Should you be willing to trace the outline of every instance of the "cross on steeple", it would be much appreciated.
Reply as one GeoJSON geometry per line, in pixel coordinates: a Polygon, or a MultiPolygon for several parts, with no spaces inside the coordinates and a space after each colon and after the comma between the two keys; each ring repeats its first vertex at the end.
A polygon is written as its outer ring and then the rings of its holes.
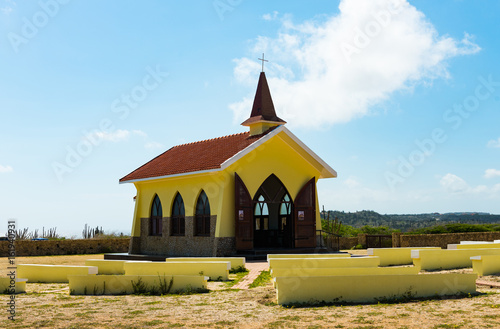
{"type": "Polygon", "coordinates": [[[264,62],[270,62],[267,60],[265,60],[264,54],[263,52],[262,58],[257,59],[262,61],[262,72],[264,72],[264,62]]]}

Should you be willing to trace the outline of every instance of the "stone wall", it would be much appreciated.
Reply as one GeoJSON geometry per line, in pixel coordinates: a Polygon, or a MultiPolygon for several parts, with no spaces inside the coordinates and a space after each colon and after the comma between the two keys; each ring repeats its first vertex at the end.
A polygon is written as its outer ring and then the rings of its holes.
{"type": "Polygon", "coordinates": [[[213,215],[210,219],[210,236],[196,236],[194,233],[194,217],[190,216],[185,217],[185,236],[175,236],[171,235],[171,222],[170,217],[164,217],[162,223],[162,236],[151,236],[148,234],[149,230],[149,218],[141,218],[141,234],[140,241],[131,245],[131,250],[139,248],[141,254],[157,255],[176,256],[228,256],[235,253],[235,241],[234,237],[226,237],[216,238],[215,235],[217,216],[213,215]]]}
{"type": "MultiPolygon", "coordinates": [[[[20,240],[15,241],[15,248],[16,256],[35,256],[58,255],[88,254],[111,253],[123,253],[128,251],[130,240],[129,238],[118,238],[114,239],[84,239],[48,241],[42,241],[20,240]]],[[[0,241],[0,257],[7,257],[9,251],[8,246],[10,241],[0,241]]]]}
{"type": "MultiPolygon", "coordinates": [[[[424,234],[414,235],[406,234],[399,235],[401,247],[440,247],[446,249],[448,244],[458,244],[462,241],[491,241],[500,239],[500,232],[469,232],[467,233],[460,233],[438,234],[424,234]]],[[[393,242],[394,240],[394,234],[393,236],[393,242]]]]}

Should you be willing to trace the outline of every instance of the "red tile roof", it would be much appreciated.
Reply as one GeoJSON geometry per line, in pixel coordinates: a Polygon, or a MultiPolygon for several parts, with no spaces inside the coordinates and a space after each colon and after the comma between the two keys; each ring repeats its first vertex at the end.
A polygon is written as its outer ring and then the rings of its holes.
{"type": "Polygon", "coordinates": [[[251,136],[249,132],[242,133],[206,140],[175,146],[140,167],[124,177],[120,179],[120,182],[178,174],[214,169],[220,168],[222,163],[244,149],[264,136],[274,129],[270,129],[263,134],[251,136]]]}

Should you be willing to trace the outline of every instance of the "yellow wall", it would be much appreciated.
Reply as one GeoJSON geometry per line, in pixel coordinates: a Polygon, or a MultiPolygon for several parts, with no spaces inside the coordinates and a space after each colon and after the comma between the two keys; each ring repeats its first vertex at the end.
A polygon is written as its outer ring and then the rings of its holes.
{"type": "Polygon", "coordinates": [[[230,262],[200,262],[202,261],[194,262],[183,261],[173,262],[149,262],[149,263],[137,261],[128,261],[124,263],[125,275],[201,275],[208,276],[212,280],[229,280],[229,270],[231,266],[230,262]]]}
{"type": "MultiPolygon", "coordinates": [[[[140,218],[146,218],[150,216],[151,205],[155,194],[158,194],[162,204],[163,216],[170,217],[171,209],[175,195],[180,192],[184,202],[186,216],[193,216],[200,191],[204,190],[210,202],[211,215],[217,215],[215,237],[234,237],[234,172],[239,174],[253,198],[262,183],[272,174],[276,175],[286,187],[293,201],[302,187],[313,177],[319,178],[321,165],[306,152],[297,146],[283,131],[275,136],[247,154],[223,170],[198,174],[192,174],[134,183],[137,189],[136,205],[132,232],[132,236],[140,236],[140,218]]],[[[318,199],[316,196],[316,223],[317,229],[321,229],[320,212],[318,199]]]]}
{"type": "Polygon", "coordinates": [[[334,268],[357,267],[376,267],[379,265],[380,261],[379,257],[375,256],[369,256],[367,257],[358,257],[352,258],[348,257],[316,258],[272,258],[268,260],[269,266],[271,269],[280,268],[334,268]]]}
{"type": "Polygon", "coordinates": [[[500,248],[500,243],[490,243],[484,244],[479,243],[475,244],[460,244],[456,245],[456,249],[483,249],[488,248],[486,249],[496,248],[500,248]]]}
{"type": "Polygon", "coordinates": [[[172,286],[170,292],[174,293],[186,291],[188,289],[194,291],[207,288],[207,277],[199,276],[184,276],[132,275],[101,275],[97,276],[71,275],[69,278],[69,284],[70,294],[75,295],[112,295],[131,294],[134,292],[132,284],[132,281],[136,282],[140,279],[149,289],[154,287],[159,290],[161,280],[168,285],[173,276],[172,286]]]}
{"type": "MultiPolygon", "coordinates": [[[[98,269],[98,274],[101,275],[105,274],[106,275],[110,275],[125,274],[124,267],[125,260],[114,260],[94,259],[85,260],[85,266],[96,266],[98,269]]],[[[150,262],[149,260],[145,262],[150,262]]]]}
{"type": "Polygon", "coordinates": [[[226,262],[230,262],[231,269],[236,269],[240,267],[245,267],[245,257],[169,257],[171,258],[166,258],[165,262],[177,262],[181,261],[198,262],[200,261],[205,262],[210,262],[210,261],[214,262],[219,262],[221,261],[226,262]]]}
{"type": "Polygon", "coordinates": [[[419,267],[423,270],[451,269],[458,268],[472,267],[472,262],[470,257],[484,255],[500,255],[500,249],[456,249],[452,250],[448,249],[443,249],[441,250],[412,250],[412,256],[414,265],[419,267]]]}
{"type": "Polygon", "coordinates": [[[298,276],[300,277],[305,276],[309,277],[322,276],[343,276],[366,275],[377,275],[414,274],[418,274],[419,268],[412,266],[408,266],[404,267],[358,267],[336,268],[276,268],[271,270],[272,277],[283,277],[298,276]]]}
{"type": "Polygon", "coordinates": [[[368,255],[379,256],[380,258],[380,266],[399,265],[407,265],[412,263],[411,251],[421,249],[442,249],[439,247],[411,247],[407,248],[368,248],[367,251],[368,255]]]}
{"type": "Polygon", "coordinates": [[[332,302],[375,302],[381,299],[407,298],[409,293],[412,297],[428,297],[450,295],[461,293],[475,293],[477,274],[464,274],[449,273],[445,274],[383,275],[348,276],[322,277],[276,277],[275,285],[277,289],[277,304],[332,302]]]}
{"type": "MultiPolygon", "coordinates": [[[[11,279],[8,277],[0,277],[0,294],[4,294],[5,293],[10,294],[12,293],[10,289],[11,289],[10,284],[11,279]]],[[[23,278],[17,278],[15,279],[14,288],[16,294],[26,292],[26,283],[27,279],[23,278]]]]}
{"type": "Polygon", "coordinates": [[[268,254],[267,256],[267,260],[271,259],[280,258],[328,258],[337,257],[335,258],[342,257],[350,257],[352,256],[348,253],[341,253],[331,254],[326,253],[322,254],[268,254]]]}
{"type": "Polygon", "coordinates": [[[93,266],[78,266],[62,265],[28,264],[19,264],[17,267],[17,273],[19,277],[27,278],[30,283],[36,282],[49,283],[68,283],[68,275],[94,275],[98,273],[98,268],[93,266]]]}
{"type": "Polygon", "coordinates": [[[481,276],[496,274],[500,274],[500,255],[484,255],[480,256],[475,256],[471,257],[473,272],[481,276]]]}

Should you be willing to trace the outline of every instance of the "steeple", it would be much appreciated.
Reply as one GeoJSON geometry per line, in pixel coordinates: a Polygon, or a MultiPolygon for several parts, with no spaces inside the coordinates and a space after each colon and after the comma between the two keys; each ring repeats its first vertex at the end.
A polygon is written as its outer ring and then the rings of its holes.
{"type": "Polygon", "coordinates": [[[275,110],[270,92],[264,72],[261,72],[258,83],[250,118],[244,121],[241,125],[250,127],[250,135],[255,135],[260,134],[275,126],[285,124],[286,122],[277,116],[275,110]]]}

